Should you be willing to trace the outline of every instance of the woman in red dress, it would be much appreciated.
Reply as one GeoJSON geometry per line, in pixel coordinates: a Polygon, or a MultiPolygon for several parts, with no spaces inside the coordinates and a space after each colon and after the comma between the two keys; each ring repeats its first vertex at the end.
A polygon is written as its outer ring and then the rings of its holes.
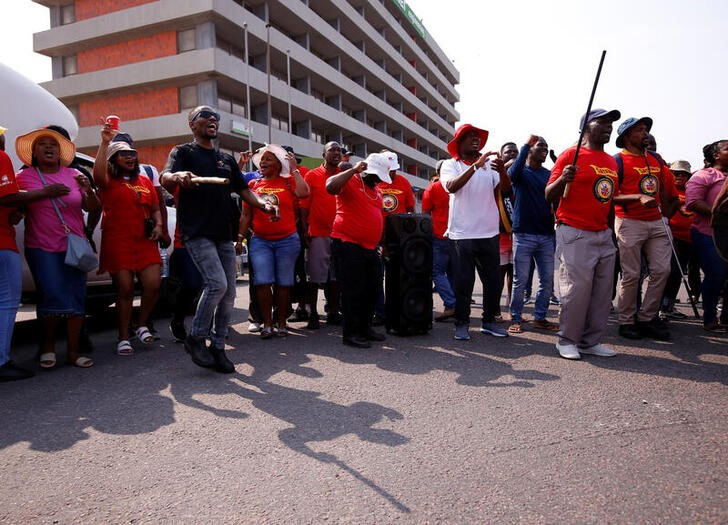
{"type": "Polygon", "coordinates": [[[94,166],[93,176],[98,187],[103,207],[102,235],[99,273],[109,271],[117,288],[117,300],[119,340],[117,346],[117,354],[124,356],[133,355],[134,350],[129,341],[129,331],[134,293],[134,277],[138,277],[143,290],[138,322],[135,334],[140,342],[147,344],[153,342],[153,337],[146,325],[158,298],[161,279],[161,259],[158,248],[158,242],[163,233],[161,215],[156,192],[150,180],[144,176],[140,176],[137,152],[126,142],[110,142],[116,132],[106,124],[101,133],[101,141],[94,166]]]}

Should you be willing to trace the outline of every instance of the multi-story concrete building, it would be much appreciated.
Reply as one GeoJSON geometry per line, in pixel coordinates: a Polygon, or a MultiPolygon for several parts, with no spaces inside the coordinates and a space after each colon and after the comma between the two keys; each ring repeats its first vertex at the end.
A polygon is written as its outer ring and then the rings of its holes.
{"type": "Polygon", "coordinates": [[[172,146],[191,139],[186,117],[188,110],[203,103],[218,108],[221,114],[219,147],[232,153],[270,142],[291,145],[301,155],[320,158],[323,142],[338,140],[360,157],[385,148],[399,153],[402,170],[416,187],[423,188],[438,158],[447,156],[446,145],[459,117],[456,111],[458,72],[403,0],[34,0],[50,9],[51,28],[34,36],[35,51],[52,57],[53,79],[42,85],[66,104],[76,116],[81,128],[76,142],[80,151],[93,154],[99,141],[99,119],[112,113],[121,117],[123,130],[135,137],[142,160],[162,167],[172,146]]]}

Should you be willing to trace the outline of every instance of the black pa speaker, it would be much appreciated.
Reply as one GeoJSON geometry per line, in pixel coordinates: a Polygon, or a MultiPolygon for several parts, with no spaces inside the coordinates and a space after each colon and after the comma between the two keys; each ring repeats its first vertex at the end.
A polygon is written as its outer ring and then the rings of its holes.
{"type": "Polygon", "coordinates": [[[385,229],[385,243],[388,253],[385,267],[386,329],[399,335],[422,334],[432,329],[432,311],[433,307],[432,286],[432,221],[430,215],[420,214],[391,214],[386,218],[385,229]]]}

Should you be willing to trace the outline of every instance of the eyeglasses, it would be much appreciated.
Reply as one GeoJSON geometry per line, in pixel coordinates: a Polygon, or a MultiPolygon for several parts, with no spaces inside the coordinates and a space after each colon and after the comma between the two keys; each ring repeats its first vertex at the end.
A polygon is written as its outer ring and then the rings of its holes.
{"type": "Polygon", "coordinates": [[[135,151],[126,150],[122,150],[118,152],[118,155],[123,158],[136,158],[137,156],[137,152],[135,151]]]}
{"type": "Polygon", "coordinates": [[[214,118],[219,122],[220,120],[220,115],[215,112],[207,110],[200,110],[192,116],[191,122],[199,118],[207,119],[214,118]]]}

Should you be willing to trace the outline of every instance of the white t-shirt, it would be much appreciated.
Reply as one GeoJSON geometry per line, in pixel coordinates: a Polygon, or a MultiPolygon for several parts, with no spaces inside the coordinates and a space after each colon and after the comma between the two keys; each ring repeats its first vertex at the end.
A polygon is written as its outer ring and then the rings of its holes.
{"type": "MultiPolygon", "coordinates": [[[[499,234],[499,213],[494,194],[494,190],[500,182],[500,174],[490,167],[490,161],[487,161],[483,168],[478,168],[468,182],[458,191],[450,194],[450,206],[446,236],[453,240],[490,238],[499,234]]],[[[440,182],[447,191],[446,182],[458,176],[470,166],[461,160],[449,159],[442,163],[440,174],[440,182]]]]}

